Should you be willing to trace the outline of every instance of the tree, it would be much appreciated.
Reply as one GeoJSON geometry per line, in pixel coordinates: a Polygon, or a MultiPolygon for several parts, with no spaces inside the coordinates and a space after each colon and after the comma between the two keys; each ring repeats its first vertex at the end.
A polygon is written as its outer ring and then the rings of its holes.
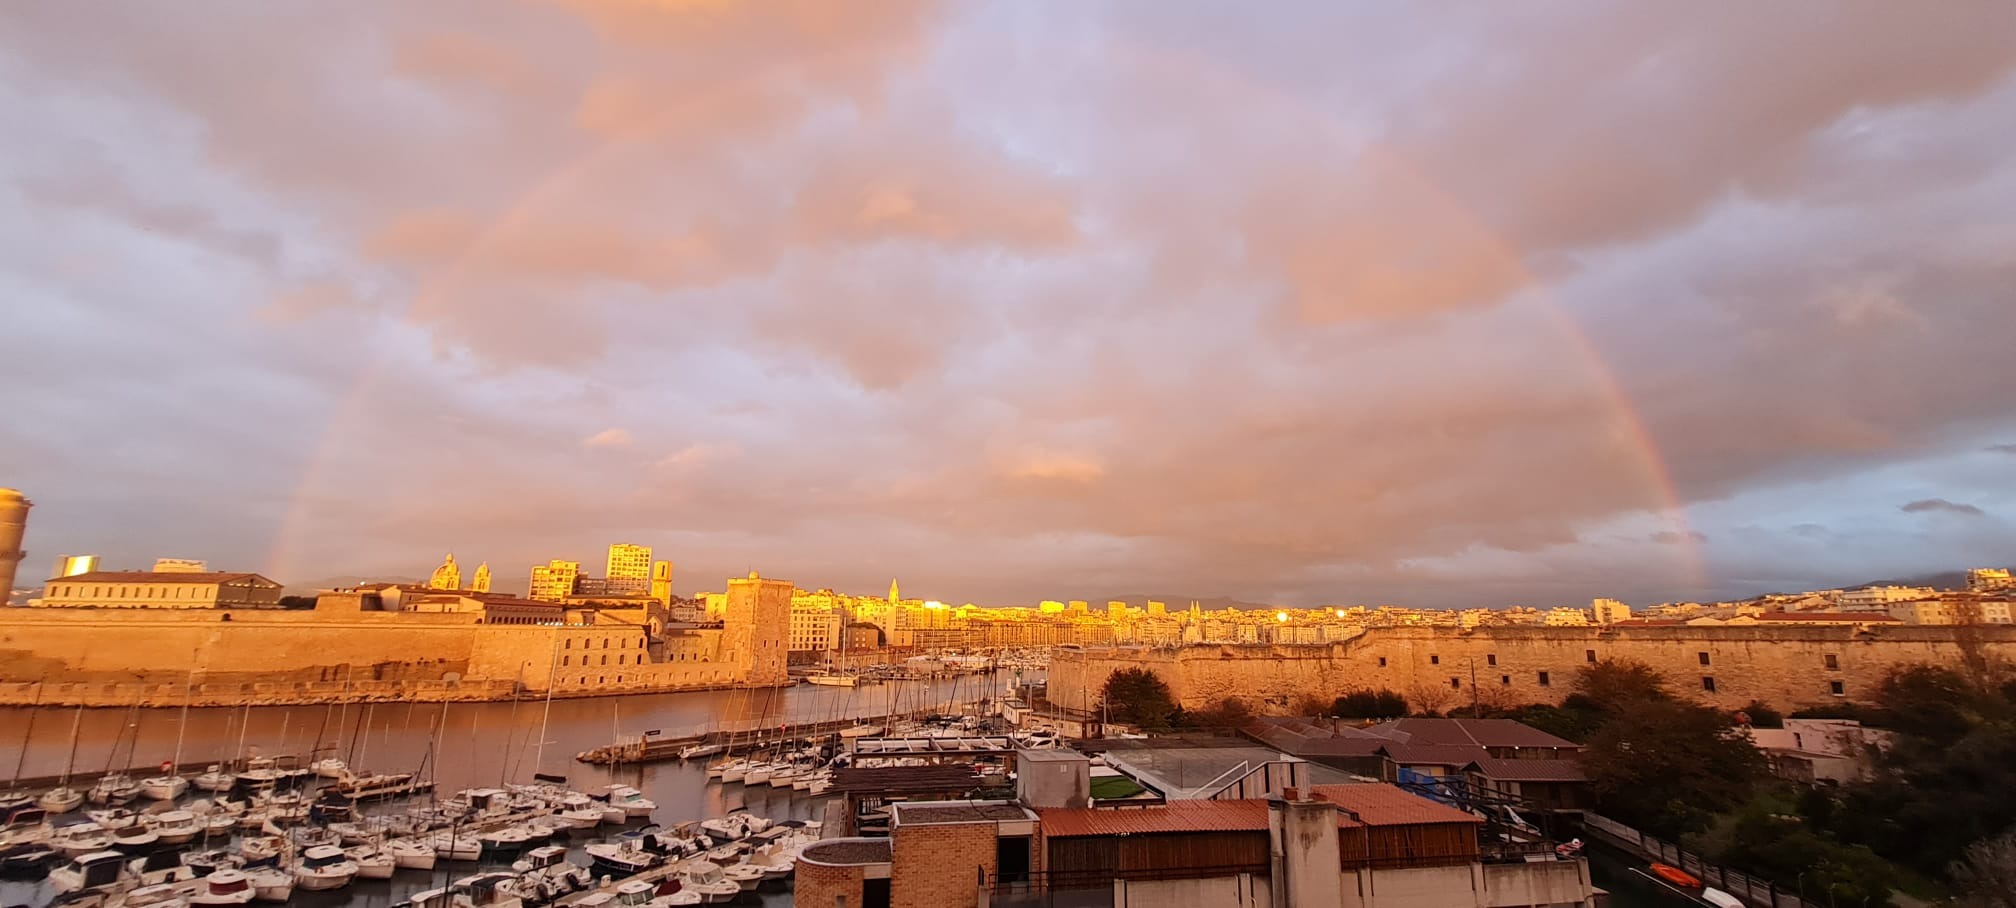
{"type": "Polygon", "coordinates": [[[1588,742],[1581,761],[1601,812],[1668,839],[1707,828],[1714,814],[1734,809],[1750,797],[1754,783],[1766,774],[1766,760],[1745,736],[1730,726],[1724,714],[1703,706],[1667,700],[1649,700],[1612,715],[1588,742]]]}
{"type": "Polygon", "coordinates": [[[1183,724],[1192,727],[1206,729],[1236,729],[1246,725],[1253,715],[1251,709],[1239,697],[1228,697],[1207,708],[1182,713],[1183,724]]]}
{"type": "Polygon", "coordinates": [[[1646,663],[1625,659],[1606,659],[1579,668],[1573,683],[1575,693],[1588,705],[1612,715],[1620,714],[1646,703],[1671,700],[1661,675],[1646,663]]]}
{"type": "Polygon", "coordinates": [[[1397,692],[1387,689],[1372,690],[1366,689],[1351,692],[1337,698],[1331,706],[1330,714],[1334,716],[1349,718],[1387,719],[1408,716],[1408,700],[1397,692]]]}
{"type": "Polygon", "coordinates": [[[1961,858],[1950,867],[1949,874],[1957,894],[1956,904],[1965,908],[2016,908],[2016,829],[1970,845],[1961,858]]]}
{"type": "Polygon", "coordinates": [[[1897,732],[1922,738],[1935,745],[1944,746],[1958,741],[1982,720],[1982,714],[1989,711],[1986,697],[1959,672],[1940,666],[1918,664],[1895,668],[1884,678],[1875,695],[1876,704],[1882,710],[1881,723],[1897,732]]]}
{"type": "Polygon", "coordinates": [[[1178,707],[1168,686],[1157,674],[1147,669],[1129,668],[1112,672],[1101,688],[1107,719],[1153,731],[1162,731],[1170,728],[1178,707]]]}

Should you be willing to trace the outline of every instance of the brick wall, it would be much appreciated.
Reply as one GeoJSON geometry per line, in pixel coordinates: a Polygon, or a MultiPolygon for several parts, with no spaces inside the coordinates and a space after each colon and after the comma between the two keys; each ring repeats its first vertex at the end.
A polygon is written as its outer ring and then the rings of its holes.
{"type": "Polygon", "coordinates": [[[991,877],[996,871],[996,824],[987,822],[968,824],[936,824],[899,827],[892,838],[891,908],[969,908],[977,904],[981,872],[991,877]]]}
{"type": "Polygon", "coordinates": [[[1400,691],[1417,708],[1445,709],[1478,701],[1491,706],[1557,701],[1572,691],[1574,675],[1590,658],[1644,661],[1662,674],[1673,693],[1730,709],[1758,699],[1785,709],[1867,698],[1888,671],[1901,664],[1930,663],[1957,667],[1986,660],[2016,661],[2016,628],[1905,627],[1859,633],[1851,627],[1480,628],[1469,631],[1440,628],[1375,628],[1344,642],[1324,645],[1196,645],[1178,648],[1059,651],[1049,671],[1049,698],[1067,708],[1092,709],[1106,676],[1118,668],[1144,667],[1160,675],[1185,707],[1202,707],[1235,695],[1262,713],[1289,714],[1310,697],[1326,702],[1344,692],[1365,687],[1400,691]],[[1714,690],[1706,690],[1703,678],[1713,678],[1714,690]]]}
{"type": "Polygon", "coordinates": [[[847,908],[861,908],[864,872],[861,866],[829,866],[799,861],[793,876],[793,908],[834,908],[843,904],[847,908]],[[845,896],[844,903],[835,899],[845,896]]]}

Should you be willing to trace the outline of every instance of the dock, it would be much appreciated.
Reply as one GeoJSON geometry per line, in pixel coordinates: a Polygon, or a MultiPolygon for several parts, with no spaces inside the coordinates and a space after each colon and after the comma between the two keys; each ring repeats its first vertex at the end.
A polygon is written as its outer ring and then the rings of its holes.
{"type": "Polygon", "coordinates": [[[764,749],[800,739],[831,736],[860,725],[885,725],[892,721],[910,717],[909,713],[785,724],[770,728],[740,731],[714,731],[674,737],[648,734],[585,751],[576,756],[577,761],[600,765],[631,764],[678,760],[680,751],[695,745],[718,745],[724,749],[719,753],[730,754],[764,749]]]}

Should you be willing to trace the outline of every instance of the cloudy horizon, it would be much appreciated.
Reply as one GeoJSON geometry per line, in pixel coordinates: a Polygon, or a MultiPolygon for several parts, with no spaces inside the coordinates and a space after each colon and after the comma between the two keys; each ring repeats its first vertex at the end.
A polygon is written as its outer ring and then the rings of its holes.
{"type": "Polygon", "coordinates": [[[682,595],[752,570],[833,589],[1001,604],[1150,592],[1286,604],[1533,605],[1714,599],[2016,562],[2016,22],[1999,4],[1446,5],[1125,3],[450,0],[446,3],[129,5],[17,4],[0,11],[0,106],[15,138],[0,149],[0,287],[7,302],[0,482],[35,499],[23,583],[60,553],[94,552],[119,568],[184,556],[296,583],[337,576],[424,576],[447,550],[520,590],[532,564],[563,557],[599,569],[608,542],[636,541],[677,563],[682,595]]]}

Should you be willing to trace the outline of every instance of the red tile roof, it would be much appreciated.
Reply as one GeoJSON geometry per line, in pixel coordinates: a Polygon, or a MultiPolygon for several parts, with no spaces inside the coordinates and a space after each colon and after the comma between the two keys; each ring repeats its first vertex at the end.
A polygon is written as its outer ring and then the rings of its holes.
{"type": "Polygon", "coordinates": [[[255,578],[270,584],[274,582],[255,573],[247,572],[186,572],[120,571],[93,571],[66,577],[52,578],[49,582],[147,583],[205,584],[235,582],[249,578],[255,578]]]}
{"type": "Polygon", "coordinates": [[[1766,612],[1752,616],[1760,622],[1816,622],[1839,623],[1904,623],[1902,619],[1885,613],[1795,612],[1766,612]]]}
{"type": "Polygon", "coordinates": [[[1488,751],[1481,747],[1470,745],[1453,745],[1388,743],[1378,750],[1396,763],[1407,765],[1430,765],[1452,767],[1461,767],[1477,759],[1490,757],[1488,751]]]}
{"type": "Polygon", "coordinates": [[[1354,812],[1369,826],[1421,825],[1455,823],[1478,824],[1483,822],[1481,818],[1462,810],[1411,793],[1389,784],[1378,783],[1313,786],[1311,796],[1320,796],[1354,812]]]}

